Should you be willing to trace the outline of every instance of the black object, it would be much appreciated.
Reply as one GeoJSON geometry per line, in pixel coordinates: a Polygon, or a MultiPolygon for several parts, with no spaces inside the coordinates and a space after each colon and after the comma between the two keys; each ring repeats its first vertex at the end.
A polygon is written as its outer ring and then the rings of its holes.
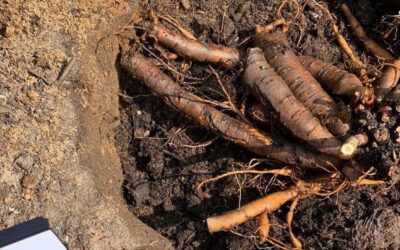
{"type": "Polygon", "coordinates": [[[42,217],[38,217],[36,218],[31,220],[15,226],[0,232],[0,247],[3,247],[10,244],[21,240],[28,237],[45,231],[49,229],[49,224],[48,220],[42,217]]]}

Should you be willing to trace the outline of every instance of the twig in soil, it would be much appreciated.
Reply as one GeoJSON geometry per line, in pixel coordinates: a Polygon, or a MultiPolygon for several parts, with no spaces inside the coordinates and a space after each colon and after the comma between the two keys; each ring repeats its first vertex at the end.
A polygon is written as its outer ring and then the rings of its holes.
{"type": "Polygon", "coordinates": [[[184,28],[180,25],[179,24],[176,20],[169,15],[164,16],[159,14],[156,15],[171,24],[181,32],[185,37],[189,39],[194,40],[196,41],[197,39],[193,34],[184,28]]]}
{"type": "Polygon", "coordinates": [[[169,151],[165,149],[163,149],[163,153],[164,153],[169,156],[173,158],[186,164],[188,164],[188,162],[184,159],[178,156],[170,151],[169,151]]]}
{"type": "Polygon", "coordinates": [[[300,102],[296,98],[285,82],[274,70],[267,62],[264,57],[262,49],[257,48],[248,49],[248,55],[246,69],[244,75],[244,80],[253,90],[262,103],[262,97],[268,100],[279,115],[279,118],[282,124],[292,131],[294,135],[306,141],[319,151],[333,155],[339,155],[339,150],[342,144],[342,142],[335,138],[305,106],[300,102]]]}
{"type": "Polygon", "coordinates": [[[187,37],[177,34],[170,30],[159,22],[154,22],[153,27],[152,35],[158,43],[175,52],[179,54],[201,62],[207,62],[223,66],[227,68],[232,68],[240,63],[239,55],[239,51],[235,48],[203,43],[196,40],[188,39],[187,37]]]}
{"type": "Polygon", "coordinates": [[[271,29],[267,26],[265,27],[257,26],[254,41],[255,46],[263,49],[268,62],[285,81],[293,93],[297,100],[304,104],[304,106],[310,110],[313,115],[321,119],[331,132],[336,135],[344,135],[349,129],[349,125],[344,123],[337,117],[339,110],[337,105],[331,97],[325,92],[321,86],[303,66],[296,55],[292,50],[287,40],[285,32],[278,30],[270,33],[271,29]]]}
{"type": "MultiPolygon", "coordinates": [[[[340,46],[352,62],[354,67],[358,70],[358,74],[363,81],[367,81],[368,79],[366,68],[365,66],[358,57],[352,50],[347,42],[343,36],[340,32],[332,15],[328,9],[320,4],[316,1],[312,0],[312,3],[325,13],[328,17],[330,24],[331,22],[332,29],[335,35],[340,46]]],[[[310,3],[309,6],[314,7],[310,3]]]]}
{"type": "Polygon", "coordinates": [[[148,49],[144,46],[141,47],[152,56],[154,57],[169,70],[174,73],[182,77],[193,80],[201,81],[202,79],[183,74],[171,66],[155,54],[150,50],[148,49]]]}
{"type": "Polygon", "coordinates": [[[285,176],[291,176],[294,174],[294,170],[290,168],[283,168],[281,169],[261,170],[237,170],[229,172],[223,174],[203,181],[198,185],[197,184],[196,190],[200,190],[202,186],[210,182],[214,182],[220,179],[224,178],[228,176],[240,174],[255,174],[259,175],[270,174],[285,176]]]}
{"type": "Polygon", "coordinates": [[[370,38],[369,38],[361,25],[358,21],[356,17],[355,17],[346,3],[343,3],[340,7],[340,8],[342,12],[345,16],[349,23],[349,24],[357,38],[358,38],[363,42],[365,47],[373,54],[377,57],[382,58],[388,61],[393,60],[395,59],[391,53],[385,49],[380,46],[380,45],[370,38]]]}
{"type": "Polygon", "coordinates": [[[126,54],[122,56],[121,62],[122,66],[136,78],[144,83],[156,94],[165,99],[166,102],[180,110],[188,116],[195,120],[201,125],[214,131],[220,134],[225,138],[259,155],[277,160],[290,165],[296,165],[304,167],[321,167],[330,169],[341,166],[341,162],[335,157],[316,153],[282,139],[264,134],[256,129],[227,115],[204,103],[202,99],[186,91],[173,81],[148,60],[137,54],[126,54]]]}
{"type": "Polygon", "coordinates": [[[290,3],[294,3],[296,7],[296,13],[293,18],[294,21],[298,16],[299,15],[301,10],[300,3],[299,4],[298,0],[284,0],[280,5],[277,10],[277,17],[279,18],[283,18],[282,12],[282,8],[287,4],[290,3]]]}
{"type": "Polygon", "coordinates": [[[40,79],[47,85],[51,85],[53,83],[49,81],[43,76],[42,76],[34,70],[32,69],[28,69],[28,73],[40,79]]]}
{"type": "Polygon", "coordinates": [[[209,66],[210,69],[214,76],[215,76],[217,81],[225,96],[233,112],[244,121],[250,124],[250,123],[246,117],[243,114],[237,107],[233,102],[231,97],[230,95],[224,86],[224,84],[222,83],[218,74],[214,69],[212,66],[209,66]]]}
{"type": "Polygon", "coordinates": [[[66,66],[61,72],[58,78],[57,77],[57,82],[61,83],[62,82],[63,82],[70,72],[75,63],[77,59],[77,58],[74,54],[71,59],[66,66]]]}

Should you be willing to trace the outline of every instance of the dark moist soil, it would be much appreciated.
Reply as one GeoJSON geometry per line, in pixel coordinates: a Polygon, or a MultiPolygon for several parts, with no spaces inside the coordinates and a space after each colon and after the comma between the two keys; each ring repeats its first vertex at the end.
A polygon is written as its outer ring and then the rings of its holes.
{"type": "MultiPolygon", "coordinates": [[[[178,249],[255,249],[270,246],[261,243],[254,237],[257,223],[253,220],[235,229],[236,234],[228,232],[208,234],[204,219],[210,216],[223,213],[268,193],[284,189],[292,183],[290,179],[262,176],[256,179],[251,176],[232,176],[207,185],[197,192],[196,185],[203,180],[239,168],[234,162],[247,163],[256,156],[202,128],[152,94],[148,89],[125,73],[121,73],[121,93],[120,100],[121,124],[116,137],[125,177],[123,191],[127,202],[135,215],[173,242],[178,249]],[[209,146],[200,145],[213,140],[209,146]]],[[[360,249],[371,248],[399,249],[400,245],[400,226],[398,184],[387,191],[376,193],[382,188],[364,188],[350,189],[328,197],[314,197],[301,201],[295,213],[293,229],[307,249],[360,249]]],[[[148,20],[147,11],[151,8],[164,15],[170,15],[203,41],[245,48],[249,44],[243,43],[251,34],[255,24],[266,24],[276,19],[276,11],[281,1],[190,1],[190,8],[185,10],[184,5],[174,1],[165,0],[143,4],[142,13],[144,22],[148,20]]],[[[353,132],[368,132],[372,142],[356,157],[365,168],[375,166],[380,176],[387,177],[390,169],[393,176],[395,161],[399,153],[399,146],[394,143],[396,136],[394,130],[399,122],[399,116],[393,104],[388,104],[393,109],[384,114],[382,110],[383,105],[355,112],[353,116],[353,132]],[[374,134],[381,135],[386,129],[391,137],[386,141],[375,140],[374,134]]],[[[306,6],[291,28],[289,38],[296,52],[314,56],[348,70],[348,62],[336,42],[325,14],[315,8],[306,6]]],[[[222,100],[221,92],[207,65],[180,58],[170,63],[180,72],[193,77],[206,78],[200,82],[184,78],[165,70],[174,79],[218,100],[222,100]]],[[[375,34],[372,27],[377,27],[384,9],[365,1],[358,1],[350,6],[371,35],[375,34]]],[[[338,19],[339,26],[346,38],[364,61],[376,65],[376,60],[368,54],[348,30],[342,17],[338,11],[338,2],[332,2],[329,7],[338,19]]],[[[238,70],[229,71],[217,70],[236,103],[240,102],[243,90],[238,70]]],[[[286,205],[280,210],[270,215],[272,236],[284,242],[289,242],[287,231],[284,220],[288,209],[286,205]]],[[[282,10],[282,15],[288,19],[293,19],[295,11],[294,4],[288,4],[282,10]]],[[[273,123],[263,130],[275,133],[286,133],[278,123],[273,123]]],[[[151,43],[143,42],[143,46],[159,55],[151,43]]],[[[258,169],[271,167],[271,163],[266,161],[257,166],[258,169]]],[[[354,108],[348,101],[337,99],[339,103],[354,108]]],[[[139,22],[136,34],[144,34],[139,22]]],[[[141,50],[147,57],[154,57],[145,50],[141,50]]]]}

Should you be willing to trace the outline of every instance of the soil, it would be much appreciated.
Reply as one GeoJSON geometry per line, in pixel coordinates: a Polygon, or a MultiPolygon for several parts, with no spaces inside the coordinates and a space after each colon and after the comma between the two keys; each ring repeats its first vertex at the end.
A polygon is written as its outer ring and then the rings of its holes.
{"type": "MultiPolygon", "coordinates": [[[[120,50],[128,45],[143,46],[142,53],[151,58],[149,51],[160,55],[150,42],[135,43],[136,36],[145,34],[150,7],[163,15],[170,15],[202,41],[234,46],[245,49],[255,24],[266,24],[276,19],[276,11],[281,1],[161,0],[157,1],[105,0],[76,1],[68,0],[41,1],[29,0],[0,0],[0,231],[39,216],[47,218],[51,227],[69,249],[242,249],[268,248],[255,238],[255,220],[235,229],[236,234],[228,232],[210,235],[204,223],[207,217],[228,211],[270,192],[284,189],[293,182],[287,178],[236,176],[208,184],[198,192],[195,187],[200,181],[234,169],[238,169],[256,156],[202,128],[152,94],[148,89],[121,70],[118,63],[120,50]],[[65,79],[60,78],[71,61],[75,61],[65,79]]],[[[308,249],[333,248],[348,249],[400,249],[399,184],[385,191],[382,187],[349,189],[334,196],[302,200],[296,211],[293,229],[308,249]]],[[[396,167],[399,151],[395,129],[399,121],[399,110],[392,102],[354,112],[354,132],[367,131],[372,142],[356,157],[367,167],[375,166],[379,177],[397,180],[400,170],[396,167]]],[[[314,56],[349,70],[350,64],[336,43],[325,14],[315,8],[305,7],[290,30],[290,41],[296,52],[314,56]]],[[[209,65],[179,58],[169,64],[183,74],[204,79],[200,81],[165,70],[175,80],[218,101],[225,100],[215,79],[210,74],[209,65]]],[[[379,39],[379,31],[389,28],[396,17],[388,17],[382,25],[382,15],[398,15],[398,8],[364,0],[348,2],[370,34],[379,39]]],[[[329,8],[337,17],[340,28],[352,47],[368,65],[379,64],[352,35],[338,10],[339,1],[329,1],[329,8]]],[[[241,83],[239,69],[228,71],[217,68],[217,72],[236,103],[240,102],[244,88],[241,83]]],[[[272,228],[271,235],[285,242],[289,242],[284,220],[287,206],[271,215],[272,228]]],[[[395,29],[384,42],[396,55],[400,52],[395,29]]],[[[294,19],[295,1],[288,1],[282,12],[283,18],[294,19]]],[[[272,123],[262,129],[290,137],[279,123],[272,123]]],[[[260,159],[259,169],[271,167],[271,161],[260,159]]],[[[334,97],[345,107],[350,101],[334,97]]]]}
{"type": "MultiPolygon", "coordinates": [[[[262,176],[255,179],[250,176],[233,176],[207,185],[201,191],[196,191],[196,185],[206,179],[238,168],[257,156],[220,138],[191,121],[180,112],[168,106],[137,81],[121,70],[120,75],[120,102],[121,124],[117,130],[116,140],[124,174],[123,190],[125,199],[134,215],[172,241],[176,249],[256,249],[269,247],[255,238],[256,223],[251,221],[235,229],[235,233],[228,232],[208,234],[205,222],[207,217],[229,211],[249,201],[276,190],[282,190],[292,183],[290,179],[262,176]]],[[[314,197],[301,201],[295,213],[293,230],[307,249],[398,249],[400,245],[400,215],[398,183],[389,188],[375,187],[350,189],[328,197],[314,197]]],[[[152,9],[164,16],[169,15],[203,41],[233,46],[245,49],[247,38],[251,35],[256,24],[266,24],[276,19],[278,7],[282,1],[179,1],[160,0],[142,2],[142,22],[136,23],[136,34],[130,34],[130,38],[144,34],[149,20],[148,11],[152,9]]],[[[372,107],[356,107],[347,100],[335,97],[340,104],[353,109],[353,133],[367,132],[371,142],[354,158],[367,170],[374,165],[378,177],[395,182],[398,178],[398,161],[400,149],[395,130],[400,122],[399,112],[393,103],[385,103],[372,107]]],[[[296,18],[294,1],[288,1],[280,15],[295,22],[289,32],[290,43],[297,53],[313,56],[351,71],[349,62],[336,42],[326,15],[318,9],[306,6],[296,18]]],[[[215,91],[219,88],[207,65],[182,58],[167,62],[184,75],[204,79],[197,82],[188,78],[184,78],[167,69],[164,71],[177,81],[219,101],[223,100],[223,95],[215,91]]],[[[372,37],[377,37],[374,27],[378,27],[382,14],[392,14],[393,9],[365,1],[348,1],[352,10],[372,37]]],[[[377,62],[352,35],[338,9],[340,1],[329,1],[329,8],[336,17],[340,28],[353,49],[372,70],[377,62]]],[[[216,69],[234,100],[239,104],[243,90],[238,69],[230,71],[216,69]]],[[[288,208],[284,207],[271,215],[272,228],[271,235],[284,242],[289,242],[284,219],[288,208]]],[[[161,55],[150,42],[131,41],[146,57],[155,58],[149,51],[161,55]]],[[[273,123],[262,129],[291,138],[279,124],[273,123]]],[[[271,162],[261,159],[257,169],[271,167],[271,162]]]]}
{"type": "Polygon", "coordinates": [[[137,8],[137,1],[80,1],[58,0],[54,1],[16,0],[10,1],[0,0],[0,192],[0,231],[37,217],[43,217],[48,220],[51,228],[69,249],[171,249],[171,243],[134,217],[129,211],[121,193],[122,173],[113,135],[119,121],[118,98],[119,85],[115,62],[119,52],[118,41],[114,33],[129,23],[137,8]],[[66,69],[71,65],[69,72],[63,80],[59,78],[66,69]]]}

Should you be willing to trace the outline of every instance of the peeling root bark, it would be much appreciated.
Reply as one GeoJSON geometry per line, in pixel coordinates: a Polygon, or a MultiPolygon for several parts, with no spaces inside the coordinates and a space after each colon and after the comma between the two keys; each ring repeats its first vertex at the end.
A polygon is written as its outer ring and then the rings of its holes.
{"type": "Polygon", "coordinates": [[[261,156],[274,159],[290,165],[297,165],[301,167],[320,167],[329,169],[336,168],[340,168],[341,162],[337,157],[321,154],[312,151],[278,138],[267,135],[250,126],[231,117],[219,111],[208,104],[204,103],[200,98],[186,91],[161,71],[147,59],[137,54],[126,54],[122,56],[121,62],[122,66],[136,78],[149,87],[154,93],[163,98],[170,105],[176,108],[203,126],[212,130],[222,135],[228,140],[237,144],[261,156]]]}
{"type": "Polygon", "coordinates": [[[337,139],[325,128],[321,124],[302,103],[298,101],[284,81],[265,60],[262,49],[257,48],[248,49],[248,54],[247,63],[244,75],[244,80],[253,90],[262,102],[264,97],[274,108],[279,115],[281,123],[291,130],[294,135],[304,140],[321,152],[337,156],[339,155],[339,149],[343,143],[337,139]]]}
{"type": "Polygon", "coordinates": [[[327,126],[334,135],[344,135],[349,129],[349,125],[344,123],[339,119],[333,119],[338,113],[338,107],[332,98],[325,92],[321,86],[303,66],[294,52],[292,51],[284,33],[280,31],[277,31],[272,33],[266,32],[259,26],[256,30],[256,34],[253,39],[254,45],[264,50],[267,61],[285,81],[297,99],[305,105],[311,112],[315,116],[321,119],[327,126]]]}
{"type": "Polygon", "coordinates": [[[232,68],[240,63],[239,52],[236,48],[233,48],[224,46],[220,46],[213,44],[208,44],[197,41],[175,33],[160,23],[158,22],[154,22],[152,36],[154,36],[157,42],[163,46],[179,54],[201,62],[207,62],[223,66],[227,68],[232,68]]]}
{"type": "Polygon", "coordinates": [[[365,88],[360,80],[357,76],[328,63],[322,61],[318,59],[307,56],[299,56],[299,59],[302,64],[322,86],[333,94],[339,95],[343,95],[347,96],[356,101],[363,99],[365,92],[365,88]]]}

